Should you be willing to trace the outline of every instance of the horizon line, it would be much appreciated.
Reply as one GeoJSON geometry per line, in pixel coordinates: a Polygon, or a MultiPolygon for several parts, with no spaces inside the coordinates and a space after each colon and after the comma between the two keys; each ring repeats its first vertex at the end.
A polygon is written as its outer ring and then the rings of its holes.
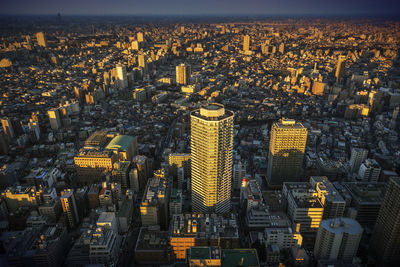
{"type": "Polygon", "coordinates": [[[273,14],[263,13],[234,13],[230,14],[224,13],[206,14],[202,13],[182,14],[170,14],[148,13],[138,14],[138,13],[100,14],[96,14],[66,13],[56,12],[54,13],[0,13],[0,16],[15,16],[19,17],[24,16],[56,16],[59,14],[66,17],[113,17],[119,16],[120,17],[187,17],[191,16],[202,17],[231,17],[229,16],[238,17],[351,17],[358,17],[385,18],[383,17],[392,18],[396,17],[400,19],[400,14],[392,13],[376,13],[376,14],[368,12],[354,13],[346,13],[340,14],[336,13],[296,13],[292,14],[288,13],[279,13],[273,14]]]}

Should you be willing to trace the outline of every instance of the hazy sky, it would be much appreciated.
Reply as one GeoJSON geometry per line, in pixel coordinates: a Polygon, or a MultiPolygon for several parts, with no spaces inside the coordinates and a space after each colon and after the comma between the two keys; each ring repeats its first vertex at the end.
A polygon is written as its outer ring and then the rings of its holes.
{"type": "Polygon", "coordinates": [[[251,14],[286,15],[290,14],[297,15],[309,14],[314,15],[358,15],[362,14],[371,15],[400,15],[400,0],[139,0],[141,1],[133,0],[0,0],[0,14],[55,14],[59,12],[62,14],[95,15],[115,15],[120,14],[143,15],[149,14],[162,15],[195,15],[240,14],[251,14]]]}

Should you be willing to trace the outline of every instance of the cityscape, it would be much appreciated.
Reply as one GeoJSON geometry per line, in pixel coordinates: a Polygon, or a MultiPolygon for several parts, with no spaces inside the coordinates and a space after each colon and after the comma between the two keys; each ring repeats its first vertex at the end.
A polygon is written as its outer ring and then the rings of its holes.
{"type": "Polygon", "coordinates": [[[165,1],[153,0],[141,3],[126,1],[50,1],[6,0],[0,7],[0,205],[0,266],[128,267],[133,266],[193,267],[208,266],[236,267],[297,266],[342,267],[400,266],[400,13],[395,2],[383,0],[380,6],[371,1],[356,0],[348,6],[361,8],[351,11],[345,8],[346,2],[319,4],[307,0],[291,1],[231,0],[195,2],[175,0],[165,1]]]}

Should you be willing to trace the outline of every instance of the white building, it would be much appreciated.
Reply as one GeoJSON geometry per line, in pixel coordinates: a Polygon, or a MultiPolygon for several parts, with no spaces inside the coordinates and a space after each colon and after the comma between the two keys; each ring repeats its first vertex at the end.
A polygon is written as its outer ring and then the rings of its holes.
{"type": "Polygon", "coordinates": [[[378,182],[381,171],[381,168],[379,164],[373,159],[366,159],[361,165],[358,172],[358,175],[361,180],[365,182],[378,182]]]}
{"type": "Polygon", "coordinates": [[[341,218],[330,219],[322,221],[319,228],[314,248],[314,253],[316,258],[319,259],[335,260],[352,261],[357,252],[362,235],[363,229],[357,221],[349,218],[339,217],[341,218]]]}

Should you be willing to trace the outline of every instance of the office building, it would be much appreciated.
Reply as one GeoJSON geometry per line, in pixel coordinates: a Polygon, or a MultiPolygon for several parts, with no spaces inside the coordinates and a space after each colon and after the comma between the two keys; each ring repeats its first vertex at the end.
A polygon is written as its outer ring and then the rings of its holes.
{"type": "Polygon", "coordinates": [[[367,159],[368,155],[368,151],[367,149],[359,148],[352,148],[351,152],[350,163],[351,172],[354,173],[358,173],[360,167],[363,162],[367,159]]]}
{"type": "Polygon", "coordinates": [[[279,53],[284,54],[285,48],[285,47],[284,43],[282,43],[280,44],[278,49],[279,53]]]}
{"type": "Polygon", "coordinates": [[[43,32],[39,32],[37,33],[36,34],[36,38],[39,46],[43,47],[47,47],[47,42],[45,36],[43,32]]]}
{"type": "Polygon", "coordinates": [[[325,83],[316,81],[314,81],[312,88],[312,92],[314,95],[318,95],[320,96],[324,95],[325,87],[325,83]]]}
{"type": "Polygon", "coordinates": [[[236,189],[240,189],[241,185],[241,181],[243,180],[246,175],[246,169],[244,163],[243,165],[241,161],[237,161],[233,166],[233,184],[232,186],[234,190],[236,189]]]}
{"type": "Polygon", "coordinates": [[[363,229],[357,221],[349,218],[340,217],[338,218],[323,220],[320,224],[314,248],[314,254],[317,259],[342,260],[346,262],[352,262],[353,258],[356,256],[363,231],[363,229]]]}
{"type": "Polygon", "coordinates": [[[283,228],[275,227],[268,227],[270,228],[266,228],[264,233],[265,235],[266,245],[270,245],[275,244],[279,247],[280,250],[284,249],[288,249],[296,247],[301,247],[302,243],[302,238],[301,234],[295,231],[290,227],[281,227],[283,228]]]}
{"type": "Polygon", "coordinates": [[[343,76],[345,67],[345,63],[346,57],[341,55],[338,58],[337,66],[336,69],[335,74],[336,82],[339,82],[340,78],[343,76]]]}
{"type": "Polygon", "coordinates": [[[377,161],[373,159],[366,159],[361,165],[358,172],[358,176],[361,181],[366,182],[378,182],[380,176],[381,170],[381,168],[377,161]]]}
{"type": "Polygon", "coordinates": [[[346,206],[346,202],[330,181],[324,176],[311,176],[310,179],[310,184],[316,191],[318,197],[321,203],[324,207],[323,219],[328,219],[332,218],[341,217],[344,215],[345,208],[346,206]]]}
{"type": "Polygon", "coordinates": [[[62,266],[69,243],[70,238],[65,227],[56,225],[54,226],[47,226],[30,228],[30,227],[22,231],[4,232],[2,236],[2,247],[6,249],[2,251],[2,256],[3,258],[1,266],[36,266],[45,267],[62,266]]]}
{"type": "Polygon", "coordinates": [[[143,51],[140,51],[138,55],[138,66],[142,68],[143,68],[143,69],[146,74],[148,70],[147,57],[144,53],[143,51]]]}
{"type": "Polygon", "coordinates": [[[240,202],[241,206],[244,210],[245,207],[246,212],[248,212],[252,209],[261,206],[263,203],[263,196],[259,185],[257,181],[258,180],[251,180],[247,178],[243,179],[242,184],[240,191],[240,202]]]}
{"type": "Polygon", "coordinates": [[[169,201],[171,186],[170,188],[169,181],[165,178],[165,174],[163,168],[154,173],[154,178],[149,179],[143,197],[140,207],[141,221],[143,226],[159,225],[162,229],[166,229],[168,227],[169,217],[169,201]]]}
{"type": "Polygon", "coordinates": [[[161,231],[156,227],[152,226],[150,227],[141,227],[136,243],[135,248],[134,258],[136,263],[141,264],[153,264],[155,265],[170,264],[174,259],[171,247],[169,246],[170,232],[168,231],[161,231]]]}
{"type": "Polygon", "coordinates": [[[192,200],[193,211],[198,212],[211,212],[222,213],[229,212],[230,208],[232,167],[233,131],[233,121],[234,113],[224,109],[223,105],[213,103],[202,107],[198,110],[191,112],[191,178],[192,200]]]}
{"type": "Polygon", "coordinates": [[[37,208],[41,202],[43,191],[40,189],[38,189],[34,186],[18,186],[14,187],[9,187],[3,192],[1,192],[1,198],[5,200],[7,205],[8,211],[11,213],[16,211],[22,207],[27,207],[31,208],[33,207],[37,208]]]}
{"type": "Polygon", "coordinates": [[[191,74],[191,66],[189,65],[181,64],[177,66],[176,67],[176,83],[179,85],[186,85],[190,84],[191,74]]]}
{"type": "Polygon", "coordinates": [[[124,89],[128,87],[128,80],[127,76],[126,67],[125,66],[121,64],[117,64],[116,69],[117,73],[117,77],[120,89],[124,89]]]}
{"type": "Polygon", "coordinates": [[[400,177],[391,177],[389,183],[388,188],[383,201],[382,206],[379,212],[371,242],[371,250],[376,256],[378,262],[385,266],[395,266],[400,264],[400,177]]]}
{"type": "Polygon", "coordinates": [[[180,168],[184,168],[185,177],[189,177],[190,176],[191,168],[191,154],[187,153],[171,153],[170,155],[169,153],[169,158],[168,160],[170,168],[176,168],[176,169],[180,168]]]}
{"type": "Polygon", "coordinates": [[[121,239],[115,232],[107,227],[95,227],[83,232],[79,239],[75,242],[68,255],[67,260],[67,266],[84,266],[87,264],[106,266],[117,266],[118,263],[121,239]]]}
{"type": "Polygon", "coordinates": [[[250,49],[250,37],[249,35],[245,35],[243,41],[243,51],[249,51],[250,49]]]}
{"type": "Polygon", "coordinates": [[[192,214],[181,214],[173,215],[171,223],[170,244],[177,260],[181,261],[186,259],[186,250],[194,246],[218,246],[225,249],[232,248],[239,248],[239,238],[237,220],[233,214],[226,215],[208,214],[198,214],[194,213],[192,214]]]}
{"type": "Polygon", "coordinates": [[[4,118],[1,120],[3,129],[5,135],[7,135],[9,139],[11,139],[15,137],[15,133],[13,125],[12,120],[8,118],[4,118]]]}
{"type": "Polygon", "coordinates": [[[0,131],[0,155],[3,155],[8,153],[10,149],[7,135],[2,131],[0,131]]]}
{"type": "Polygon", "coordinates": [[[343,195],[350,203],[347,216],[345,217],[350,217],[356,220],[361,224],[364,229],[368,230],[372,230],[374,226],[378,216],[380,208],[383,203],[386,190],[386,183],[360,182],[345,182],[343,184],[346,191],[343,195]]]}
{"type": "Polygon", "coordinates": [[[284,190],[283,194],[287,197],[288,207],[287,213],[291,219],[294,224],[300,224],[300,233],[307,232],[315,232],[318,228],[323,216],[324,208],[317,194],[316,190],[312,189],[310,185],[306,183],[284,183],[284,190]]]}
{"type": "Polygon", "coordinates": [[[182,206],[183,202],[182,195],[182,190],[177,189],[173,188],[171,191],[171,196],[169,202],[169,215],[171,216],[175,214],[179,214],[182,213],[182,206]]]}
{"type": "Polygon", "coordinates": [[[100,151],[96,150],[82,149],[78,155],[74,157],[74,161],[79,183],[84,184],[89,184],[98,182],[102,182],[106,172],[111,172],[113,168],[113,164],[117,161],[117,155],[113,153],[113,151],[108,150],[100,151]]]}
{"type": "Polygon", "coordinates": [[[50,123],[51,129],[56,131],[60,129],[62,126],[61,120],[61,116],[58,109],[54,108],[48,111],[48,115],[50,123]]]}
{"type": "Polygon", "coordinates": [[[138,32],[137,35],[137,40],[139,43],[144,42],[144,36],[143,32],[138,32]]]}
{"type": "Polygon", "coordinates": [[[267,181],[270,187],[281,187],[283,182],[294,182],[299,180],[302,170],[303,161],[307,138],[307,130],[301,123],[291,120],[282,118],[279,122],[275,122],[272,127],[269,149],[268,160],[267,181]]]}
{"type": "Polygon", "coordinates": [[[128,135],[117,135],[105,146],[105,150],[110,150],[114,152],[118,157],[117,157],[119,161],[131,161],[138,153],[138,148],[137,137],[133,137],[128,135]]]}
{"type": "Polygon", "coordinates": [[[77,204],[75,199],[74,190],[72,189],[67,189],[62,192],[62,195],[60,199],[62,205],[63,211],[66,215],[69,227],[71,228],[75,228],[78,226],[79,222],[79,217],[77,204]]]}

